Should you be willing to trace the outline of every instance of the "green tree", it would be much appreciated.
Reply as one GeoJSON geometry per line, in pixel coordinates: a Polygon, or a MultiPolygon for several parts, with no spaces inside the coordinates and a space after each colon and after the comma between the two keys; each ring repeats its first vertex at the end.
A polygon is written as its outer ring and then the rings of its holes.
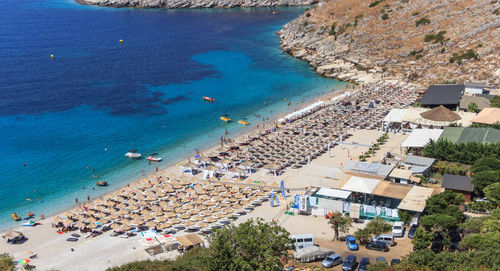
{"type": "Polygon", "coordinates": [[[481,196],[484,195],[483,189],[491,184],[498,182],[500,179],[500,170],[486,170],[475,173],[472,177],[472,182],[474,186],[475,193],[481,196]]]}
{"type": "Polygon", "coordinates": [[[462,194],[454,192],[450,190],[447,190],[443,192],[429,197],[426,201],[426,214],[437,214],[444,213],[447,208],[451,205],[461,205],[465,203],[465,198],[462,194]]]}
{"type": "Polygon", "coordinates": [[[421,228],[418,228],[416,232],[415,233],[414,237],[411,242],[417,250],[420,249],[425,249],[429,247],[433,239],[433,235],[430,233],[425,231],[421,228]]]}
{"type": "Polygon", "coordinates": [[[481,234],[475,233],[467,235],[463,239],[459,244],[459,248],[463,250],[480,250],[495,249],[500,250],[500,232],[489,232],[481,234]]]}
{"type": "Polygon", "coordinates": [[[407,225],[410,223],[413,217],[413,214],[411,212],[403,210],[398,210],[398,215],[401,220],[407,225]]]}
{"type": "Polygon", "coordinates": [[[491,170],[496,170],[500,169],[500,159],[495,155],[490,155],[483,157],[475,161],[471,168],[472,173],[477,173],[482,171],[491,170]]]}
{"type": "Polygon", "coordinates": [[[377,235],[383,233],[390,231],[392,229],[392,225],[387,222],[383,219],[379,217],[375,217],[372,221],[368,222],[365,228],[366,229],[370,232],[369,233],[377,235]]]}
{"type": "Polygon", "coordinates": [[[13,258],[9,254],[5,253],[4,254],[0,254],[0,270],[5,271],[10,271],[14,270],[15,264],[13,258]]]}
{"type": "Polygon", "coordinates": [[[352,219],[348,216],[341,213],[335,213],[330,217],[329,222],[333,225],[331,226],[334,231],[335,235],[335,240],[339,240],[339,232],[341,232],[344,234],[348,231],[352,224],[352,219]]]}
{"type": "Polygon", "coordinates": [[[499,205],[500,203],[500,182],[496,182],[496,183],[491,184],[484,188],[484,193],[487,199],[491,202],[497,205],[499,205]]]}
{"type": "Polygon", "coordinates": [[[281,270],[283,265],[279,258],[286,255],[290,244],[289,233],[283,228],[277,225],[276,222],[268,223],[264,223],[261,219],[256,221],[252,220],[242,223],[238,226],[230,225],[214,232],[209,238],[210,246],[206,258],[206,266],[208,270],[281,270]]]}
{"type": "Polygon", "coordinates": [[[359,229],[354,233],[354,237],[358,240],[360,244],[365,244],[369,242],[372,236],[368,229],[364,228],[366,229],[359,229]]]}
{"type": "Polygon", "coordinates": [[[496,95],[496,97],[495,95],[491,101],[490,106],[493,107],[500,108],[500,96],[496,95]]]}
{"type": "Polygon", "coordinates": [[[478,106],[475,102],[471,102],[471,104],[470,102],[467,108],[467,112],[478,113],[480,111],[478,106]]]}
{"type": "Polygon", "coordinates": [[[434,215],[429,215],[423,216],[420,220],[420,222],[425,229],[429,230],[438,231],[453,230],[458,228],[458,222],[456,218],[452,216],[443,214],[432,214],[434,215]]]}

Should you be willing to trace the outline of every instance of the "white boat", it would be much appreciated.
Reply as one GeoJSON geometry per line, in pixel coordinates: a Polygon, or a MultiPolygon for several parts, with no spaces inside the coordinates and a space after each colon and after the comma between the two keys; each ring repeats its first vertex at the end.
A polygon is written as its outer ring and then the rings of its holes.
{"type": "Polygon", "coordinates": [[[161,159],[163,158],[159,157],[150,156],[146,158],[147,160],[155,162],[159,162],[163,160],[161,159]]]}
{"type": "Polygon", "coordinates": [[[141,157],[141,154],[136,152],[134,152],[130,151],[126,153],[125,156],[132,159],[137,159],[141,157]]]}

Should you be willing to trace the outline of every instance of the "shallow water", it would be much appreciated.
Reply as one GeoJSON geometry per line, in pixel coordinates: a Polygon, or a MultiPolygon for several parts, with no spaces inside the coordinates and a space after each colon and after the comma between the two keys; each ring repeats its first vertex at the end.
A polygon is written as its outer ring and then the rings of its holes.
{"type": "Polygon", "coordinates": [[[279,47],[279,37],[275,34],[284,24],[303,12],[305,8],[198,10],[167,10],[119,9],[82,6],[69,1],[3,0],[0,9],[0,146],[2,152],[0,172],[0,230],[14,225],[9,213],[16,212],[23,215],[30,211],[46,215],[71,206],[77,197],[81,201],[113,189],[140,175],[141,170],[152,173],[157,165],[148,165],[145,160],[133,161],[122,156],[130,149],[137,149],[144,155],[158,153],[165,159],[160,165],[165,165],[193,153],[195,148],[201,149],[218,142],[227,128],[230,137],[244,129],[236,122],[225,124],[218,118],[227,113],[233,120],[246,119],[254,125],[262,121],[252,116],[257,113],[267,117],[297,109],[296,102],[313,99],[317,95],[343,87],[343,83],[319,77],[304,63],[284,54],[279,47]],[[106,180],[111,185],[104,189],[95,187],[96,180],[106,180]],[[215,97],[213,104],[202,101],[201,96],[215,97]],[[287,107],[282,98],[291,99],[293,106],[287,107]],[[272,15],[272,10],[278,10],[280,15],[272,15]]]}

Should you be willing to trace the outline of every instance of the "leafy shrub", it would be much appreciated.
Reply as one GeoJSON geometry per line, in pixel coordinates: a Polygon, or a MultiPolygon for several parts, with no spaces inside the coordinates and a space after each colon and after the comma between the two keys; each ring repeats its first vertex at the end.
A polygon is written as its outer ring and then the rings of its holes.
{"type": "Polygon", "coordinates": [[[421,13],[417,11],[418,12],[415,12],[411,15],[413,16],[417,16],[421,13]]]}
{"type": "Polygon", "coordinates": [[[0,254],[0,270],[4,271],[10,271],[14,270],[15,264],[13,257],[6,253],[2,253],[4,254],[0,254]]]}
{"type": "Polygon", "coordinates": [[[468,170],[467,168],[456,162],[455,163],[443,161],[437,161],[432,167],[432,172],[442,174],[440,175],[448,174],[457,175],[461,175],[463,176],[467,174],[468,170]]]}
{"type": "Polygon", "coordinates": [[[331,27],[331,30],[329,31],[329,35],[336,35],[336,29],[335,31],[337,24],[337,22],[334,22],[331,27]]]}
{"type": "Polygon", "coordinates": [[[382,20],[386,20],[390,18],[389,17],[388,14],[384,12],[381,17],[382,20]]]}
{"type": "Polygon", "coordinates": [[[424,17],[416,21],[416,27],[418,27],[420,25],[425,25],[430,24],[431,20],[426,17],[424,17]]]}
{"type": "Polygon", "coordinates": [[[306,13],[306,17],[310,17],[312,15],[309,13],[310,12],[306,13]]]}
{"type": "Polygon", "coordinates": [[[461,64],[463,60],[468,60],[470,59],[479,60],[478,54],[472,49],[468,49],[466,52],[454,53],[453,54],[451,58],[449,60],[450,63],[457,61],[458,64],[461,64]]]}
{"type": "Polygon", "coordinates": [[[369,6],[371,8],[375,7],[376,6],[385,0],[377,0],[375,1],[370,3],[369,6]]]}
{"type": "Polygon", "coordinates": [[[445,39],[444,36],[446,33],[446,31],[440,31],[436,34],[430,34],[425,36],[424,38],[424,42],[428,42],[433,41],[433,43],[440,43],[444,42],[445,39]]]}

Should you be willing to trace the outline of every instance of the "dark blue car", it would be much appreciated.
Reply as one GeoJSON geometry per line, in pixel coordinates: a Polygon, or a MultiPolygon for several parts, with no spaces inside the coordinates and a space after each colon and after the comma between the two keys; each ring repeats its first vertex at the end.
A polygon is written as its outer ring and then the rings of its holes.
{"type": "Polygon", "coordinates": [[[358,245],[354,237],[350,236],[348,236],[346,240],[346,244],[347,244],[349,250],[359,250],[358,245]]]}
{"type": "Polygon", "coordinates": [[[413,239],[413,238],[415,234],[417,229],[418,229],[418,225],[413,224],[413,226],[412,224],[408,232],[408,237],[409,239],[413,239]]]}

